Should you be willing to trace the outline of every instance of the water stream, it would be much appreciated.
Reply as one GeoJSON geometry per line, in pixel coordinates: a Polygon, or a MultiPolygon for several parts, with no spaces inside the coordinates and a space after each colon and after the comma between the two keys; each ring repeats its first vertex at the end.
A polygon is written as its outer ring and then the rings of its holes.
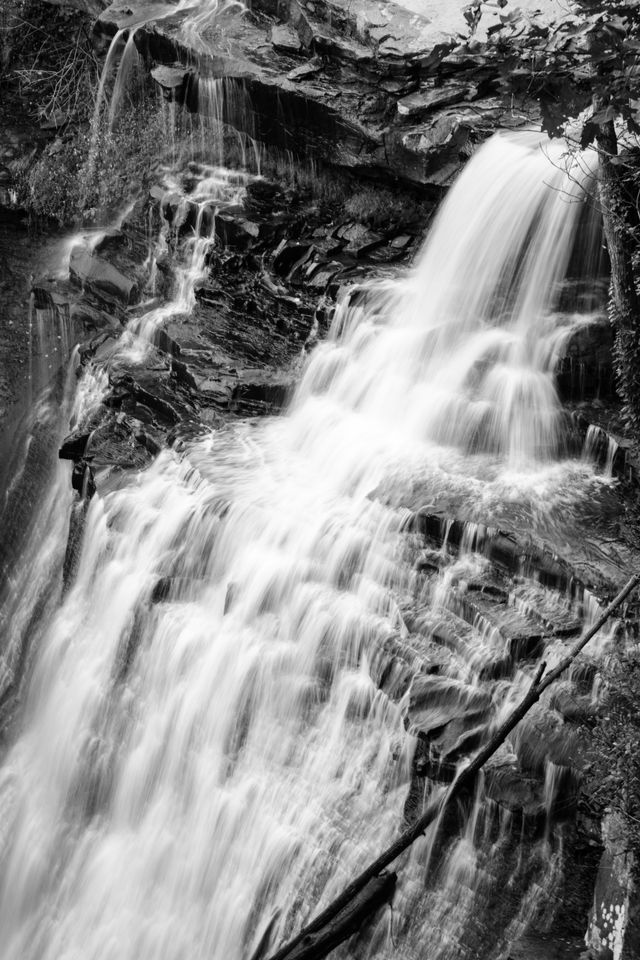
{"type": "MultiPolygon", "coordinates": [[[[405,529],[410,510],[421,506],[489,524],[563,535],[609,481],[583,459],[569,457],[552,373],[560,345],[585,314],[560,309],[561,288],[581,224],[581,172],[552,163],[533,136],[497,136],[476,153],[445,202],[413,271],[399,281],[353,292],[339,308],[330,340],[315,351],[286,417],[235,423],[162,453],[146,472],[110,483],[91,503],[74,581],[42,627],[20,718],[0,769],[0,923],[3,960],[247,960],[268,927],[274,944],[281,943],[401,830],[419,740],[409,712],[419,690],[426,710],[452,717],[447,703],[461,707],[440,746],[454,764],[464,762],[463,743],[479,722],[485,737],[529,682],[534,662],[522,662],[507,677],[488,679],[482,667],[505,640],[480,621],[442,646],[438,639],[460,611],[460,585],[491,576],[489,559],[470,548],[450,557],[442,546],[440,571],[426,580],[418,562],[424,545],[405,529]]],[[[482,784],[462,826],[450,833],[438,870],[429,835],[403,858],[393,910],[385,909],[356,948],[358,957],[422,957],[428,941],[430,960],[476,957],[525,925],[558,878],[563,850],[551,824],[524,845],[508,811],[484,800],[482,784]]],[[[194,233],[173,304],[133,320],[122,350],[151,335],[159,318],[189,310],[195,280],[205,268],[200,229],[194,233]]],[[[549,762],[542,774],[543,804],[550,815],[561,777],[549,762]]],[[[539,586],[531,580],[529,593],[506,609],[521,616],[539,586]]],[[[99,385],[88,371],[82,388],[85,401],[99,385]]],[[[42,534],[43,550],[61,536],[53,526],[42,534]]],[[[555,610],[574,611],[571,600],[558,595],[555,610]]],[[[213,197],[219,197],[220,175],[209,170],[213,197]]],[[[424,780],[420,802],[440,786],[424,780]]],[[[563,649],[560,642],[545,652],[551,664],[563,649]]]]}

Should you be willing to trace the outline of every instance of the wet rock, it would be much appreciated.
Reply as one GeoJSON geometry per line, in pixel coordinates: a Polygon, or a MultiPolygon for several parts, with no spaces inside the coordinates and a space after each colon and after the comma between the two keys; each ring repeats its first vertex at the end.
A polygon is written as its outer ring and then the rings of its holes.
{"type": "Polygon", "coordinates": [[[107,261],[94,255],[83,246],[77,246],[72,249],[70,258],[69,269],[71,278],[84,289],[88,289],[100,299],[125,305],[133,303],[138,294],[136,283],[107,261]]]}
{"type": "Polygon", "coordinates": [[[192,75],[192,71],[179,67],[173,67],[166,65],[160,65],[153,68],[150,72],[151,76],[161,89],[164,98],[173,101],[180,103],[184,102],[187,86],[191,79],[192,75]]]}
{"type": "Polygon", "coordinates": [[[64,439],[58,453],[59,458],[62,459],[75,461],[79,460],[84,456],[90,436],[90,432],[80,432],[78,433],[73,433],[64,439]]]}
{"type": "Polygon", "coordinates": [[[256,223],[241,217],[240,218],[223,214],[219,214],[215,220],[215,227],[216,235],[223,244],[232,247],[245,248],[260,235],[260,226],[256,223]]]}
{"type": "Polygon", "coordinates": [[[344,265],[336,261],[332,261],[328,263],[319,265],[309,277],[309,284],[315,291],[328,290],[334,294],[336,293],[337,281],[340,275],[344,270],[344,265]]]}
{"type": "Polygon", "coordinates": [[[322,59],[317,56],[307,63],[293,69],[287,73],[287,80],[300,82],[311,78],[319,74],[323,69],[322,59]]]}
{"type": "Polygon", "coordinates": [[[229,407],[232,412],[247,415],[252,415],[277,412],[284,407],[292,394],[294,389],[294,382],[282,383],[266,381],[268,382],[241,382],[232,391],[229,407]]]}
{"type": "Polygon", "coordinates": [[[82,459],[75,463],[72,472],[71,483],[72,489],[79,493],[82,499],[90,500],[95,493],[96,489],[95,479],[92,467],[86,461],[82,459]]]}
{"type": "Polygon", "coordinates": [[[580,739],[574,728],[565,725],[561,717],[549,711],[547,707],[538,705],[521,721],[515,735],[516,749],[520,768],[544,779],[548,763],[569,770],[580,761],[581,754],[579,749],[580,739]]]}
{"type": "Polygon", "coordinates": [[[480,523],[449,517],[444,514],[423,509],[410,516],[405,524],[406,531],[420,533],[424,537],[457,550],[462,547],[482,554],[500,569],[511,574],[523,575],[537,581],[545,587],[564,592],[570,588],[574,596],[581,596],[584,589],[580,581],[565,562],[532,538],[521,539],[514,533],[493,528],[480,523]]]}
{"type": "Polygon", "coordinates": [[[461,101],[470,99],[476,91],[474,87],[465,84],[461,85],[449,82],[444,87],[424,89],[411,94],[398,100],[397,107],[398,113],[403,117],[415,120],[421,118],[427,114],[461,101]]]}
{"type": "Polygon", "coordinates": [[[63,565],[63,590],[66,592],[73,582],[80,554],[85,525],[87,500],[81,499],[72,506],[69,522],[69,527],[63,565]]]}
{"type": "Polygon", "coordinates": [[[349,223],[339,228],[337,232],[337,237],[347,242],[343,252],[356,257],[360,257],[379,246],[384,242],[384,238],[363,224],[359,223],[349,223]]]}
{"type": "Polygon", "coordinates": [[[164,602],[174,602],[185,601],[191,599],[194,588],[202,584],[191,578],[166,576],[159,579],[154,586],[151,594],[150,601],[153,605],[164,602]]]}
{"type": "Polygon", "coordinates": [[[491,697],[485,691],[471,687],[449,678],[433,676],[423,676],[416,678],[412,686],[407,716],[408,728],[424,738],[432,739],[442,733],[445,727],[455,720],[463,719],[467,727],[479,719],[486,717],[491,703],[491,697]]]}
{"type": "Polygon", "coordinates": [[[135,377],[128,372],[111,377],[112,395],[107,402],[116,409],[126,409],[132,413],[136,412],[128,403],[129,398],[142,407],[152,411],[155,417],[161,422],[170,426],[174,425],[188,413],[188,408],[183,398],[177,396],[170,383],[168,373],[152,371],[138,371],[135,377]]]}
{"type": "Polygon", "coordinates": [[[100,467],[116,467],[120,469],[141,469],[148,465],[154,457],[140,441],[133,426],[125,417],[121,416],[115,419],[111,419],[93,431],[85,452],[86,459],[90,461],[94,470],[100,467]]]}
{"type": "Polygon", "coordinates": [[[315,249],[314,245],[309,243],[302,243],[294,241],[283,240],[274,253],[273,262],[273,270],[279,275],[285,277],[289,277],[294,269],[303,265],[309,258],[315,249]]]}
{"type": "Polygon", "coordinates": [[[90,340],[84,343],[80,344],[78,349],[80,361],[82,365],[86,364],[90,359],[94,358],[101,347],[110,342],[114,343],[114,333],[111,331],[104,331],[90,340]]]}
{"type": "Polygon", "coordinates": [[[544,801],[542,786],[538,779],[525,776],[515,765],[504,764],[486,768],[485,773],[485,788],[487,796],[500,806],[509,811],[516,814],[533,825],[543,824],[546,819],[546,809],[544,801]]]}
{"type": "MultiPolygon", "coordinates": [[[[87,332],[93,331],[109,331],[117,329],[120,325],[118,320],[110,313],[105,310],[91,304],[84,299],[70,306],[70,318],[75,322],[80,323],[87,332]]],[[[106,332],[104,336],[108,337],[110,333],[106,332]]]]}
{"type": "MultiPolygon", "coordinates": [[[[446,65],[447,79],[444,85],[439,71],[458,42],[435,28],[427,19],[384,0],[371,4],[341,0],[292,0],[287,5],[255,0],[251,16],[225,19],[225,49],[213,48],[210,54],[192,50],[180,29],[179,17],[166,17],[138,28],[134,34],[138,51],[154,70],[161,64],[174,70],[165,79],[166,90],[172,90],[196,61],[202,77],[225,77],[229,94],[223,107],[225,122],[271,146],[323,160],[332,166],[375,171],[387,176],[438,186],[454,174],[476,142],[491,133],[498,122],[513,122],[512,105],[485,96],[472,110],[463,101],[477,95],[476,83],[460,75],[465,64],[455,62],[456,80],[451,80],[452,63],[446,65]],[[443,128],[427,121],[429,114],[446,109],[451,113],[443,128]],[[444,106],[454,94],[442,92],[455,84],[455,112],[444,106]],[[313,57],[306,63],[292,66],[292,57],[313,57]],[[407,130],[406,123],[425,120],[420,128],[407,130]]],[[[112,37],[117,30],[133,27],[141,12],[114,4],[100,16],[96,31],[112,37]]],[[[206,98],[200,96],[197,76],[188,81],[185,102],[190,110],[205,109],[206,98]]],[[[472,59],[468,70],[473,74],[479,65],[472,59]]]]}
{"type": "Polygon", "coordinates": [[[600,321],[581,326],[571,337],[564,347],[555,372],[555,376],[559,394],[563,401],[601,399],[607,399],[615,395],[615,382],[612,360],[613,338],[613,329],[607,318],[603,317],[600,321]]]}
{"type": "Polygon", "coordinates": [[[298,55],[303,49],[303,45],[299,35],[289,24],[280,24],[271,27],[271,42],[276,50],[289,55],[298,55]]]}
{"type": "Polygon", "coordinates": [[[551,707],[563,716],[565,720],[576,723],[582,723],[597,716],[600,711],[597,702],[589,695],[578,693],[572,685],[566,684],[553,692],[550,702],[551,707]]]}

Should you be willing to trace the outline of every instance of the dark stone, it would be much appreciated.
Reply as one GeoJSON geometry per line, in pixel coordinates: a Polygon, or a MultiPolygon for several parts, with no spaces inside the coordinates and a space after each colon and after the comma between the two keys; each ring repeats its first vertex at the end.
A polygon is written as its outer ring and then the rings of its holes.
{"type": "Polygon", "coordinates": [[[582,723],[596,717],[602,710],[590,695],[578,693],[564,684],[560,689],[556,689],[553,693],[550,702],[550,706],[564,717],[569,722],[582,723]]]}
{"type": "Polygon", "coordinates": [[[193,587],[195,582],[192,578],[176,577],[167,576],[159,579],[154,586],[150,598],[150,603],[155,604],[171,601],[172,602],[188,599],[189,594],[193,587]]]}
{"type": "Polygon", "coordinates": [[[397,109],[399,114],[410,119],[417,119],[429,113],[470,98],[476,89],[468,85],[459,85],[449,82],[444,87],[421,90],[398,100],[397,109]]]}
{"type": "Polygon", "coordinates": [[[607,318],[603,317],[601,321],[579,327],[566,344],[555,371],[555,376],[559,395],[564,402],[575,400],[609,399],[615,396],[615,380],[612,360],[613,338],[613,329],[607,318]]]}
{"type": "Polygon", "coordinates": [[[238,384],[233,390],[230,403],[230,409],[234,412],[252,414],[259,412],[267,412],[272,413],[282,409],[287,402],[293,390],[293,383],[275,383],[271,382],[255,383],[247,382],[238,384]]]}
{"type": "MultiPolygon", "coordinates": [[[[225,22],[225,48],[216,47],[207,54],[191,48],[180,28],[180,17],[165,17],[136,28],[134,39],[140,55],[155,69],[161,64],[171,69],[164,82],[167,91],[182,90],[177,85],[196,61],[202,76],[224,78],[230,95],[225,100],[223,121],[263,143],[332,165],[440,187],[459,169],[476,142],[489,135],[498,124],[515,125],[513,106],[492,95],[490,79],[477,80],[479,58],[448,60],[458,41],[438,31],[428,20],[382,0],[373,7],[362,0],[319,0],[311,5],[298,0],[283,4],[267,0],[254,0],[252,17],[229,17],[225,22]],[[315,59],[292,68],[292,57],[315,55],[315,59]],[[429,117],[429,111],[450,111],[444,123],[429,117]],[[443,92],[455,83],[455,105],[442,107],[454,95],[443,92]],[[419,127],[406,128],[409,119],[426,121],[419,127]],[[483,95],[470,106],[457,100],[483,95]],[[429,86],[415,94],[419,83],[429,86]]],[[[124,11],[114,4],[101,15],[96,30],[110,35],[138,24],[141,11],[124,11]]],[[[186,81],[185,104],[193,112],[203,107],[199,93],[200,81],[194,74],[186,81]]]]}
{"type": "Polygon", "coordinates": [[[501,806],[536,825],[544,824],[547,812],[544,803],[542,785],[539,779],[526,776],[514,765],[489,766],[485,771],[485,788],[487,796],[501,806]]]}
{"type": "Polygon", "coordinates": [[[302,52],[303,46],[298,33],[286,24],[272,26],[271,33],[271,42],[276,50],[291,55],[296,55],[302,52]]]}
{"type": "Polygon", "coordinates": [[[446,543],[450,548],[459,549],[463,544],[465,549],[483,554],[499,568],[508,573],[522,575],[538,581],[544,586],[562,592],[571,589],[573,596],[581,596],[584,588],[581,582],[572,572],[566,563],[532,538],[520,539],[513,533],[499,530],[474,521],[468,521],[423,509],[410,516],[403,526],[407,531],[417,533],[439,544],[446,543]]]}
{"type": "Polygon", "coordinates": [[[360,257],[384,243],[384,238],[361,223],[349,223],[339,228],[337,232],[338,237],[347,242],[344,252],[356,257],[360,257]]]}
{"type": "Polygon", "coordinates": [[[128,277],[123,274],[110,263],[95,256],[83,246],[77,246],[72,249],[69,266],[70,276],[84,289],[90,290],[100,298],[118,302],[124,305],[128,305],[134,302],[138,294],[136,283],[128,277]]]}
{"type": "Polygon", "coordinates": [[[294,268],[306,262],[315,248],[312,244],[305,243],[301,243],[284,239],[275,252],[273,260],[273,269],[279,275],[284,277],[290,274],[294,268]]]}
{"type": "Polygon", "coordinates": [[[259,237],[260,229],[258,224],[244,218],[240,218],[222,214],[219,214],[215,219],[215,228],[217,237],[227,246],[234,247],[245,248],[254,240],[259,237]]]}
{"type": "Polygon", "coordinates": [[[78,502],[74,503],[71,510],[63,568],[63,588],[65,592],[69,588],[73,581],[77,567],[80,554],[85,523],[87,499],[81,498],[78,502]]]}
{"type": "Polygon", "coordinates": [[[64,439],[58,453],[59,458],[67,460],[78,461],[84,456],[91,433],[81,432],[71,434],[64,439]]]}
{"type": "Polygon", "coordinates": [[[455,720],[462,720],[466,729],[477,721],[486,718],[491,704],[491,698],[486,692],[446,677],[430,676],[420,676],[413,682],[406,720],[409,728],[419,736],[432,740],[442,734],[445,728],[455,720]]]}

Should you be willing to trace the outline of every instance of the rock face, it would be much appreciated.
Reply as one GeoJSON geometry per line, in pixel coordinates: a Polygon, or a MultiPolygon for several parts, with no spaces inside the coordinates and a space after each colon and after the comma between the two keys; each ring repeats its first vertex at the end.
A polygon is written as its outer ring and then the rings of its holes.
{"type": "MultiPolygon", "coordinates": [[[[490,65],[421,18],[383,0],[255,0],[248,14],[229,14],[196,35],[185,17],[163,4],[113,4],[99,16],[94,35],[106,44],[119,31],[127,29],[164,98],[228,123],[263,144],[339,171],[347,192],[332,208],[270,173],[249,183],[242,196],[228,202],[202,202],[195,186],[205,178],[194,160],[170,189],[157,184],[120,228],[73,249],[69,266],[74,289],[65,289],[67,313],[83,326],[80,366],[100,371],[105,386],[89,417],[63,441],[58,456],[72,463],[71,484],[77,496],[64,575],[71,576],[87,500],[123,471],[144,469],[168,444],[178,447],[237,416],[269,415],[287,403],[305,355],[327,331],[336,300],[344,288],[370,276],[392,276],[415,252],[433,204],[479,142],[499,125],[517,125],[522,117],[498,97],[490,65]],[[209,243],[188,306],[163,312],[187,253],[204,237],[209,243]],[[125,355],[117,343],[125,325],[134,331],[158,307],[141,356],[125,355]],[[352,197],[363,173],[371,181],[377,218],[352,197]],[[380,183],[394,184],[393,200],[384,208],[380,183]]],[[[413,585],[398,605],[398,636],[391,636],[377,683],[392,699],[406,703],[406,725],[418,740],[404,816],[411,821],[433,785],[448,783],[496,726],[496,692],[508,677],[528,676],[546,650],[556,656],[564,641],[583,630],[590,582],[582,568],[519,532],[491,527],[430,506],[412,512],[403,529],[413,585]],[[421,601],[464,552],[472,552],[484,568],[475,580],[452,582],[445,612],[421,601]],[[470,667],[454,681],[447,669],[456,658],[470,667]]],[[[578,802],[579,720],[592,717],[591,674],[585,682],[576,674],[520,731],[512,753],[486,769],[487,835],[507,819],[531,842],[548,841],[552,826],[571,824],[578,802]]],[[[601,398],[611,388],[605,329],[593,327],[570,341],[558,370],[558,382],[568,399],[601,398]]],[[[192,582],[163,576],[153,590],[153,604],[188,597],[192,582]]],[[[594,857],[586,858],[582,875],[592,878],[594,857]]],[[[55,294],[43,284],[37,290],[43,302],[55,294]]]]}
{"type": "MultiPolygon", "coordinates": [[[[154,185],[149,196],[138,203],[121,226],[74,246],[70,258],[71,289],[60,290],[69,314],[82,324],[86,338],[79,350],[81,364],[103,370],[108,378],[108,390],[92,418],[64,441],[59,456],[75,463],[74,484],[99,483],[106,471],[143,468],[164,446],[198,434],[228,417],[267,414],[281,409],[290,395],[307,351],[327,332],[335,299],[341,288],[382,270],[391,273],[411,256],[420,238],[426,216],[423,201],[412,199],[390,209],[378,227],[352,219],[341,200],[353,186],[343,185],[336,201],[317,201],[313,190],[293,185],[290,179],[250,178],[244,193],[231,201],[202,201],[198,189],[211,171],[193,162],[169,186],[154,185]],[[157,316],[147,337],[152,344],[139,360],[123,357],[117,342],[124,325],[148,322],[149,316],[157,316]],[[170,299],[187,279],[196,233],[207,250],[188,306],[170,299]],[[154,260],[153,296],[150,301],[150,262],[154,260]],[[149,226],[158,232],[150,248],[149,226]]],[[[370,195],[365,192],[360,215],[369,218],[370,195]]]]}
{"type": "Polygon", "coordinates": [[[224,120],[262,143],[341,167],[434,187],[448,184],[478,142],[499,126],[519,125],[523,118],[497,96],[490,66],[459,48],[459,40],[442,33],[427,20],[385,0],[375,4],[337,0],[275,2],[255,0],[249,13],[225,17],[195,38],[182,16],[169,17],[150,6],[114,3],[98,18],[96,36],[111,37],[119,30],[133,30],[137,47],[166,95],[185,103],[193,111],[211,109],[210,83],[223,77],[227,95],[217,105],[224,120]],[[224,30],[224,44],[215,43],[224,30]]]}
{"type": "Polygon", "coordinates": [[[600,862],[594,893],[593,903],[586,940],[590,960],[632,960],[640,955],[640,919],[637,890],[634,878],[634,866],[632,857],[625,848],[625,826],[612,814],[608,814],[603,820],[603,838],[605,846],[600,862]]]}
{"type": "Polygon", "coordinates": [[[132,303],[137,297],[137,291],[135,281],[123,274],[109,262],[95,255],[80,244],[74,248],[71,253],[69,267],[71,279],[77,282],[83,287],[87,287],[108,305],[119,303],[126,306],[132,303]]]}

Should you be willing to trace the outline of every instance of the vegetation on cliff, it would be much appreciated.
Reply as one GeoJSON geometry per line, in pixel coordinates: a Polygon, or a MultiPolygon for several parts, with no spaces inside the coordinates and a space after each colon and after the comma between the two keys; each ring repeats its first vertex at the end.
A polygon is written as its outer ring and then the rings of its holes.
{"type": "Polygon", "coordinates": [[[165,142],[163,120],[154,85],[147,77],[138,77],[113,124],[95,123],[96,111],[104,113],[97,104],[102,64],[91,37],[92,19],[85,13],[66,6],[56,6],[37,0],[19,0],[6,9],[0,89],[21,119],[46,134],[48,139],[43,149],[29,148],[15,166],[15,203],[27,209],[35,219],[53,219],[61,225],[94,220],[98,213],[121,207],[126,200],[147,187],[157,162],[158,145],[165,142]]]}
{"type": "MultiPolygon", "coordinates": [[[[640,427],[640,305],[638,299],[639,276],[640,218],[637,187],[640,170],[640,70],[637,63],[640,52],[640,10],[637,4],[620,0],[585,0],[554,24],[542,24],[535,15],[527,16],[503,0],[498,4],[505,9],[498,24],[489,28],[485,53],[498,69],[500,86],[505,94],[533,96],[540,104],[543,129],[552,137],[565,136],[569,153],[596,143],[600,161],[599,196],[611,266],[610,316],[616,332],[615,355],[620,393],[626,423],[636,433],[640,427]]],[[[473,34],[478,28],[485,2],[476,0],[468,6],[467,19],[473,34]]]]}

